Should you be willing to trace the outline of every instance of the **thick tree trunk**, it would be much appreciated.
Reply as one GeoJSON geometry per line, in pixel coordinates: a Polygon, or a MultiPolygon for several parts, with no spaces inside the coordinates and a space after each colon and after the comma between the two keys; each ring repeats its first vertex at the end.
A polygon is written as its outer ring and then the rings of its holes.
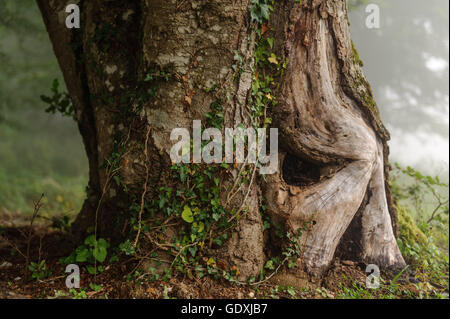
{"type": "MultiPolygon", "coordinates": [[[[252,81],[255,76],[254,60],[256,40],[256,23],[250,23],[250,0],[175,1],[167,0],[102,1],[98,0],[80,1],[82,29],[66,29],[65,24],[65,1],[37,0],[76,109],[76,115],[90,163],[90,180],[88,198],[73,227],[75,232],[84,233],[90,228],[101,234],[117,235],[123,233],[130,217],[130,198],[141,204],[140,214],[145,208],[144,202],[157,198],[159,187],[166,185],[171,174],[170,135],[173,128],[191,128],[194,119],[205,121],[211,104],[219,98],[223,101],[224,127],[234,128],[241,124],[252,126],[249,107],[252,81]],[[141,86],[148,81],[147,75],[154,70],[160,78],[169,73],[171,78],[159,80],[157,88],[141,86]],[[214,85],[218,87],[216,94],[207,91],[214,85]],[[120,176],[120,185],[112,180],[120,176]],[[153,90],[151,96],[144,93],[153,90]]],[[[356,257],[383,267],[402,266],[404,262],[396,243],[393,228],[395,212],[391,203],[388,179],[388,134],[381,122],[368,85],[362,73],[350,39],[345,1],[305,1],[301,4],[293,0],[276,2],[267,33],[275,38],[274,53],[290,60],[276,92],[277,105],[272,109],[274,124],[280,131],[280,152],[278,172],[265,178],[251,178],[230,201],[229,191],[240,169],[240,164],[221,177],[222,203],[229,210],[245,207],[230,238],[223,248],[214,250],[213,255],[240,269],[241,279],[257,275],[263,266],[271,246],[279,246],[272,237],[263,236],[263,224],[259,209],[263,196],[272,220],[279,222],[293,232],[301,229],[300,245],[302,253],[300,262],[311,274],[321,274],[331,263],[334,256],[362,247],[356,257]]]]}

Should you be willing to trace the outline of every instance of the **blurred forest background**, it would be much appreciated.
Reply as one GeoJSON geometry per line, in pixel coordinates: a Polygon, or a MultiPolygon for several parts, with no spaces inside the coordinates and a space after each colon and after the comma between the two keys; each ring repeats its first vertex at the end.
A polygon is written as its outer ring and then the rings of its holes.
{"type": "Polygon", "coordinates": [[[41,194],[45,193],[45,204],[40,213],[45,216],[49,214],[64,214],[75,215],[80,209],[85,196],[84,188],[87,184],[87,160],[77,127],[73,119],[57,114],[49,114],[45,112],[46,104],[41,101],[40,95],[51,95],[50,88],[55,77],[64,87],[64,82],[36,3],[32,0],[0,0],[0,213],[31,213],[33,200],[37,200],[41,194]]]}
{"type": "MultiPolygon", "coordinates": [[[[80,208],[85,195],[84,189],[87,184],[87,161],[79,133],[73,119],[59,114],[49,114],[45,112],[47,105],[39,99],[41,95],[51,95],[51,88],[54,78],[59,80],[61,92],[65,90],[61,74],[37,6],[34,0],[0,0],[0,214],[28,214],[32,209],[32,202],[45,192],[45,205],[40,213],[45,217],[56,214],[74,216],[80,208]]],[[[442,181],[448,181],[449,147],[449,56],[448,12],[449,2],[445,0],[372,0],[381,7],[381,29],[368,29],[365,24],[367,0],[349,0],[352,38],[363,62],[366,75],[371,84],[384,121],[391,132],[391,162],[398,162],[403,166],[410,165],[428,175],[438,175],[442,181]]],[[[407,180],[403,173],[400,184],[404,187],[407,180]]]]}

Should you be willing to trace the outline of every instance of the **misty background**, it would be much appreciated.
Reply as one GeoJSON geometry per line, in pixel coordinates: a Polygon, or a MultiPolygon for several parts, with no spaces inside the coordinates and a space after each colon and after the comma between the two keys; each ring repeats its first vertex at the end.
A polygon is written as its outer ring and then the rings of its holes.
{"type": "MultiPolygon", "coordinates": [[[[32,209],[32,200],[38,199],[41,193],[45,193],[45,204],[40,215],[61,214],[75,215],[80,208],[85,195],[84,189],[87,184],[88,166],[81,139],[75,123],[71,118],[45,113],[46,106],[40,99],[40,95],[50,95],[50,87],[55,77],[64,86],[61,74],[37,6],[33,0],[0,0],[0,216],[16,213],[29,213],[32,209]]],[[[384,122],[392,134],[390,161],[412,166],[428,174],[439,175],[448,181],[449,145],[449,21],[447,0],[372,0],[381,7],[381,29],[368,29],[365,24],[366,17],[365,8],[368,2],[363,0],[350,0],[351,10],[350,15],[352,38],[364,64],[364,71],[372,87],[384,122]]]]}
{"type": "Polygon", "coordinates": [[[410,165],[428,174],[444,176],[448,181],[449,151],[449,0],[379,0],[363,1],[351,0],[350,7],[351,36],[364,64],[364,72],[373,90],[384,123],[391,134],[390,148],[391,152],[391,161],[396,161],[403,165],[410,165]],[[366,27],[366,18],[369,14],[364,11],[368,3],[378,4],[380,11],[380,29],[370,29],[366,27]]]}

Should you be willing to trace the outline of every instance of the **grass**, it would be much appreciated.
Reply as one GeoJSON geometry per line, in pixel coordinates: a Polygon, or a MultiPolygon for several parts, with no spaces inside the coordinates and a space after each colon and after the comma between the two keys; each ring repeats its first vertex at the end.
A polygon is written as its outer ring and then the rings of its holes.
{"type": "MultiPolygon", "coordinates": [[[[340,284],[341,292],[337,297],[341,299],[373,299],[416,298],[449,298],[449,244],[448,183],[443,183],[437,177],[424,176],[419,172],[411,168],[404,169],[398,166],[393,173],[393,192],[399,215],[399,233],[398,244],[408,266],[391,281],[385,282],[381,276],[379,289],[368,289],[365,283],[353,280],[351,285],[340,284]],[[436,215],[430,220],[434,211],[436,215]]],[[[343,277],[343,282],[348,280],[343,277]]]]}

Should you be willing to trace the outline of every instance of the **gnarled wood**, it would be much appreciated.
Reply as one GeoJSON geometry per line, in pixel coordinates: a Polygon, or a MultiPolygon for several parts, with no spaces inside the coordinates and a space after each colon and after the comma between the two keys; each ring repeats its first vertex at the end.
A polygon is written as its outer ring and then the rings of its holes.
{"type": "Polygon", "coordinates": [[[387,133],[375,113],[368,116],[364,108],[377,110],[375,105],[369,105],[370,100],[354,99],[362,94],[371,94],[364,85],[363,76],[354,57],[347,22],[345,1],[309,1],[304,4],[302,12],[293,22],[293,31],[286,34],[286,46],[290,63],[281,88],[280,109],[275,111],[277,120],[281,128],[284,150],[290,154],[321,167],[320,181],[308,186],[287,185],[281,174],[271,177],[265,188],[271,214],[282,216],[294,231],[307,225],[309,229],[302,238],[303,262],[310,272],[320,274],[329,266],[340,240],[359,208],[368,191],[369,200],[364,210],[362,221],[363,258],[368,262],[377,264],[381,267],[400,266],[405,265],[393,233],[386,197],[383,166],[384,162],[383,145],[386,141],[387,133]],[[348,88],[348,84],[356,85],[355,76],[359,77],[361,87],[348,88]],[[352,96],[348,91],[356,91],[352,96]]]}

